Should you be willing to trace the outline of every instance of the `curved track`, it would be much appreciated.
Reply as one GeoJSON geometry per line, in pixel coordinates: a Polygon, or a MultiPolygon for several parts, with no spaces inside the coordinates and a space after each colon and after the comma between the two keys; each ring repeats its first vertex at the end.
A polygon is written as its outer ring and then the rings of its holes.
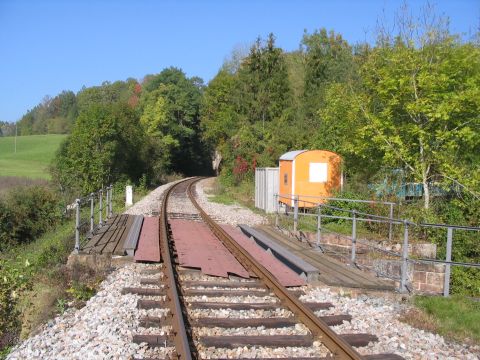
{"type": "MultiPolygon", "coordinates": [[[[319,317],[312,311],[312,304],[306,305],[299,300],[297,294],[281,285],[269,271],[245,250],[199,206],[194,195],[194,185],[201,178],[191,178],[177,183],[169,188],[164,195],[161,208],[160,221],[160,244],[163,262],[160,288],[157,293],[166,295],[166,302],[152,301],[161,307],[166,307],[170,310],[166,320],[171,326],[169,338],[173,340],[174,352],[169,358],[185,359],[200,358],[198,346],[203,342],[208,349],[244,346],[261,346],[266,337],[270,342],[275,336],[242,336],[243,345],[237,345],[238,336],[198,336],[198,327],[220,327],[229,328],[255,326],[274,328],[302,323],[312,335],[284,335],[281,341],[269,346],[281,347],[290,346],[310,346],[302,344],[318,341],[326,348],[327,358],[350,359],[402,359],[394,354],[386,354],[362,357],[345,338],[335,333],[326,322],[342,321],[342,315],[319,317]],[[227,281],[217,281],[211,278],[207,281],[203,278],[199,281],[185,280],[185,270],[176,265],[176,255],[174,242],[170,233],[168,208],[171,195],[181,202],[188,201],[184,193],[187,193],[196,210],[188,204],[190,211],[198,211],[203,221],[223,244],[250,273],[256,275],[257,280],[227,281]],[[287,308],[295,317],[259,318],[193,318],[188,316],[188,311],[194,309],[222,309],[226,307],[232,309],[287,308]],[[245,293],[254,296],[271,297],[270,293],[274,294],[274,303],[227,303],[214,300],[207,302],[190,299],[197,297],[226,297],[245,293]],[[197,335],[193,333],[196,325],[197,335]],[[191,287],[198,286],[197,290],[191,287]]],[[[317,354],[311,359],[320,359],[317,354]]],[[[157,336],[157,343],[161,336],[157,336]]]]}

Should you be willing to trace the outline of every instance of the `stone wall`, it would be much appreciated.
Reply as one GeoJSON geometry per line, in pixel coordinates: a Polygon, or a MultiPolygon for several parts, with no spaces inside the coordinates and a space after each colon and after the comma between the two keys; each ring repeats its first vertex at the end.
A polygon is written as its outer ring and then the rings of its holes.
{"type": "MultiPolygon", "coordinates": [[[[402,244],[389,244],[385,242],[370,241],[362,239],[363,244],[357,242],[356,253],[356,261],[358,265],[370,268],[372,272],[381,277],[385,276],[389,278],[401,279],[401,260],[397,257],[385,255],[364,244],[370,244],[401,256],[402,244]]],[[[407,270],[408,288],[412,291],[418,293],[441,294],[444,288],[445,265],[441,264],[413,263],[409,261],[407,270]]],[[[335,234],[322,234],[320,243],[328,250],[333,250],[338,256],[332,255],[342,262],[347,263],[350,257],[351,247],[351,237],[335,234]]],[[[409,244],[409,256],[413,255],[426,258],[435,258],[436,254],[436,244],[409,244]]],[[[296,234],[291,233],[288,235],[293,236],[302,241],[312,244],[316,244],[316,233],[306,233],[300,232],[296,234]]],[[[399,281],[396,281],[396,285],[399,286],[399,281]]]]}

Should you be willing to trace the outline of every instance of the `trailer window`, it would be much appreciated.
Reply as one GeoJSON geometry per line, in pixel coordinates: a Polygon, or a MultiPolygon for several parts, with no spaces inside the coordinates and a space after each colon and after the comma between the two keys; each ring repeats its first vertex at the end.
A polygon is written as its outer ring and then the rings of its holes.
{"type": "Polygon", "coordinates": [[[288,185],[288,173],[285,173],[284,176],[284,185],[288,185]]]}
{"type": "Polygon", "coordinates": [[[323,183],[327,182],[328,167],[328,163],[310,163],[309,174],[309,182],[314,183],[323,183]]]}

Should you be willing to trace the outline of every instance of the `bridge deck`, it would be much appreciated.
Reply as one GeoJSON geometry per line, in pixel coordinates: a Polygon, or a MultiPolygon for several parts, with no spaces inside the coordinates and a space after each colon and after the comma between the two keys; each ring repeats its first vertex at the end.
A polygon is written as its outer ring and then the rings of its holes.
{"type": "Polygon", "coordinates": [[[372,275],[355,268],[350,267],[316,250],[305,244],[293,240],[268,226],[262,226],[255,228],[266,235],[270,239],[283,247],[292,253],[303,259],[315,267],[319,270],[318,280],[328,285],[355,288],[359,288],[373,290],[394,290],[394,285],[387,281],[377,278],[372,275]]]}
{"type": "Polygon", "coordinates": [[[96,230],[93,235],[81,249],[81,253],[94,254],[104,254],[125,255],[124,243],[129,233],[135,218],[135,216],[122,214],[120,215],[115,215],[108,219],[103,225],[103,226],[96,230]]]}

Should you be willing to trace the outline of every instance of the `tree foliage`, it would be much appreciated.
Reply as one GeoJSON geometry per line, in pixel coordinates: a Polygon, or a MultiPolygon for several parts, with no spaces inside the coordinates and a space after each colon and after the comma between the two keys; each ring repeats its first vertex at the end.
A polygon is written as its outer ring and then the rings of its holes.
{"type": "Polygon", "coordinates": [[[71,91],[64,91],[53,98],[46,96],[41,103],[26,113],[18,123],[18,131],[19,135],[54,134],[60,134],[69,133],[77,115],[77,100],[75,94],[71,91]]]}
{"type": "Polygon", "coordinates": [[[125,176],[132,179],[138,179],[145,172],[146,166],[142,147],[144,135],[140,128],[137,114],[125,104],[95,104],[81,112],[71,135],[60,149],[55,161],[53,175],[62,189],[77,189],[84,193],[94,191],[125,176]]]}

